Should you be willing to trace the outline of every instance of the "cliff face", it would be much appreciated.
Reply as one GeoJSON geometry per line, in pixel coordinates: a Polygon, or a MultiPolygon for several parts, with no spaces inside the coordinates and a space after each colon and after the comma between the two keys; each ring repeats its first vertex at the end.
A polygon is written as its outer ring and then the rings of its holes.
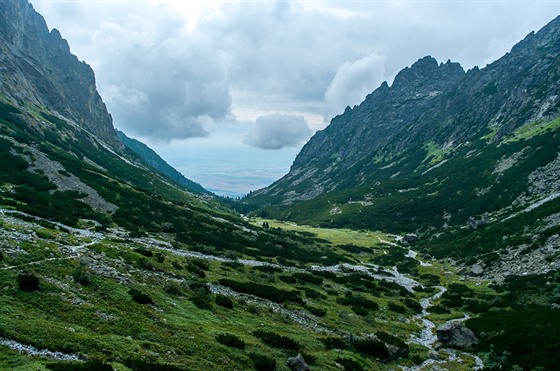
{"type": "Polygon", "coordinates": [[[27,0],[0,1],[0,93],[16,104],[28,102],[43,106],[73,121],[113,146],[118,148],[122,147],[115,133],[112,123],[112,119],[96,89],[94,71],[85,63],[79,61],[75,55],[71,54],[69,46],[56,29],[49,31],[43,17],[34,10],[27,0]]]}
{"type": "Polygon", "coordinates": [[[390,87],[386,82],[366,97],[360,105],[346,109],[344,113],[334,118],[326,129],[317,132],[303,148],[295,160],[290,173],[273,185],[253,194],[248,200],[263,204],[290,204],[298,200],[309,200],[331,191],[346,189],[377,181],[374,165],[408,152],[412,153],[428,145],[443,151],[463,145],[490,132],[495,132],[496,141],[506,137],[520,127],[531,122],[550,121],[557,117],[560,111],[560,17],[554,20],[537,33],[531,33],[502,58],[482,69],[474,68],[466,73],[459,64],[450,62],[438,64],[432,57],[425,57],[399,73],[390,87]]]}

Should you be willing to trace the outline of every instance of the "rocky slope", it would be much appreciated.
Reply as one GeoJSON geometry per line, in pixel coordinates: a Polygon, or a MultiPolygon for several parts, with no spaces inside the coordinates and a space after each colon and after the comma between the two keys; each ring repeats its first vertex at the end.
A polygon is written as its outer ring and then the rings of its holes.
{"type": "MultiPolygon", "coordinates": [[[[513,253],[531,260],[519,266],[535,268],[520,273],[536,273],[560,267],[556,237],[560,228],[557,216],[560,211],[559,160],[560,128],[560,16],[538,32],[530,34],[503,57],[482,69],[476,68],[465,72],[458,63],[439,63],[427,56],[399,73],[391,86],[385,83],[366,97],[363,103],[334,118],[327,128],[315,134],[298,155],[289,173],[274,184],[247,197],[244,201],[262,206],[260,214],[312,225],[376,229],[394,232],[418,232],[427,251],[439,257],[452,256],[472,264],[479,258],[489,262],[497,262],[500,254],[511,257],[513,253]]],[[[509,272],[500,269],[496,276],[502,277],[509,272]]]]}
{"type": "Polygon", "coordinates": [[[18,106],[32,104],[47,108],[86,129],[116,148],[123,148],[113,129],[112,119],[96,89],[94,72],[87,63],[81,62],[71,53],[68,44],[56,29],[49,31],[43,17],[34,10],[27,0],[0,1],[0,93],[18,106]]]}
{"type": "Polygon", "coordinates": [[[430,143],[443,151],[465,144],[490,130],[496,132],[496,140],[506,137],[525,124],[540,121],[550,121],[560,114],[560,87],[557,82],[560,75],[560,18],[556,18],[539,32],[530,34],[502,58],[482,69],[476,68],[465,72],[459,64],[450,62],[439,64],[431,57],[426,57],[398,73],[391,87],[385,82],[359,105],[334,118],[327,128],[316,133],[297,156],[289,174],[271,186],[255,193],[248,200],[276,204],[290,204],[297,200],[308,200],[330,191],[345,189],[370,182],[375,183],[377,174],[369,171],[373,165],[430,143]],[[359,175],[348,180],[348,168],[359,175]],[[297,186],[309,179],[304,186],[297,186]]]}

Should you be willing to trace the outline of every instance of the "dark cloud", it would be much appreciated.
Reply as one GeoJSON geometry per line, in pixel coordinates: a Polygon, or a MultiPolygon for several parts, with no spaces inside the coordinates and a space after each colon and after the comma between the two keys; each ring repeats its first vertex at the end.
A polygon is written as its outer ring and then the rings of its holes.
{"type": "Polygon", "coordinates": [[[287,147],[294,147],[299,145],[310,137],[311,131],[305,119],[301,116],[275,114],[258,117],[255,121],[255,125],[252,131],[244,137],[243,141],[250,146],[268,150],[278,150],[287,147]]]}

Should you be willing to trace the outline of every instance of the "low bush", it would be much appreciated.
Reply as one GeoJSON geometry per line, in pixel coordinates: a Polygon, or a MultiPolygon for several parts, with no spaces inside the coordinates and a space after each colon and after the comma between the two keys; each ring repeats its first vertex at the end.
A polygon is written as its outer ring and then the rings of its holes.
{"type": "Polygon", "coordinates": [[[351,292],[347,292],[344,297],[340,297],[336,300],[339,304],[347,306],[356,307],[360,307],[366,309],[375,310],[379,310],[379,305],[375,302],[359,294],[355,295],[351,292]]]}
{"type": "Polygon", "coordinates": [[[183,290],[180,284],[174,281],[169,281],[164,288],[165,292],[172,295],[179,296],[183,294],[183,290]]]}
{"type": "Polygon", "coordinates": [[[253,365],[256,371],[270,371],[275,369],[276,367],[276,360],[273,358],[269,356],[263,354],[257,353],[249,353],[249,356],[253,362],[253,365]]]}
{"type": "Polygon", "coordinates": [[[141,304],[153,304],[153,302],[152,298],[148,295],[136,289],[132,288],[128,292],[134,302],[141,304]]]}
{"type": "Polygon", "coordinates": [[[190,287],[192,294],[189,299],[192,303],[200,309],[211,309],[212,307],[210,300],[211,300],[211,294],[209,288],[202,282],[195,282],[190,285],[190,287]]]}
{"type": "Polygon", "coordinates": [[[348,358],[337,357],[334,361],[344,367],[344,370],[355,371],[363,371],[364,369],[362,365],[354,359],[348,358]]]}
{"type": "Polygon", "coordinates": [[[282,349],[294,351],[298,351],[302,348],[300,344],[293,340],[289,338],[275,333],[262,330],[258,330],[254,332],[253,331],[253,335],[261,340],[265,344],[272,347],[282,349]]]}
{"type": "Polygon", "coordinates": [[[325,317],[327,312],[325,309],[321,308],[314,307],[309,305],[305,305],[305,309],[307,310],[314,315],[318,317],[325,317]]]}
{"type": "Polygon", "coordinates": [[[112,371],[113,369],[111,365],[98,360],[92,360],[85,362],[63,362],[47,363],[46,368],[50,370],[57,371],[112,371]]]}
{"type": "Polygon", "coordinates": [[[134,249],[135,252],[140,254],[146,257],[152,257],[154,256],[153,252],[144,248],[139,247],[139,248],[134,249]]]}
{"type": "Polygon", "coordinates": [[[17,276],[18,288],[23,291],[29,291],[29,292],[38,290],[39,288],[39,279],[35,276],[36,275],[23,273],[17,276]]]}
{"type": "Polygon", "coordinates": [[[235,335],[231,334],[223,333],[225,334],[220,334],[216,336],[216,339],[218,343],[234,348],[241,349],[245,349],[246,345],[246,343],[241,339],[235,335]]]}
{"type": "Polygon", "coordinates": [[[406,313],[406,308],[398,304],[392,302],[388,304],[389,311],[390,310],[394,312],[402,314],[406,313]]]}
{"type": "Polygon", "coordinates": [[[76,269],[72,276],[75,282],[85,286],[90,284],[91,282],[91,276],[87,268],[84,264],[80,264],[76,269]]]}
{"type": "Polygon", "coordinates": [[[217,293],[215,300],[216,305],[220,306],[227,309],[233,309],[234,304],[232,300],[228,297],[224,295],[218,294],[217,293]]]}
{"type": "Polygon", "coordinates": [[[319,339],[323,344],[327,350],[337,349],[341,349],[341,350],[346,348],[346,344],[345,339],[341,337],[331,336],[329,337],[319,338],[319,339]]]}
{"type": "Polygon", "coordinates": [[[299,294],[299,291],[291,291],[275,288],[277,287],[251,282],[243,282],[227,279],[220,279],[219,283],[232,289],[238,292],[250,294],[266,299],[279,303],[289,301],[301,304],[303,304],[303,300],[299,294]]]}
{"type": "Polygon", "coordinates": [[[386,360],[389,354],[387,348],[383,342],[372,338],[366,338],[364,339],[358,339],[353,342],[353,346],[355,350],[367,356],[370,356],[382,361],[386,360]]]}

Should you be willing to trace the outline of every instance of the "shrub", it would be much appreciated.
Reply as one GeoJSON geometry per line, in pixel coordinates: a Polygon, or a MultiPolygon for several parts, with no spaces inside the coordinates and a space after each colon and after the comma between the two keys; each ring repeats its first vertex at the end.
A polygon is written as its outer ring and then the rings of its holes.
{"type": "Polygon", "coordinates": [[[306,297],[314,299],[320,298],[321,297],[321,293],[318,291],[311,288],[304,287],[303,289],[303,293],[304,291],[306,297]]]}
{"type": "Polygon", "coordinates": [[[98,360],[91,360],[86,362],[65,362],[47,363],[46,368],[55,371],[112,371],[113,369],[111,365],[98,360]]]}
{"type": "Polygon", "coordinates": [[[139,247],[139,248],[134,249],[134,251],[146,257],[152,257],[154,256],[153,252],[144,248],[139,247]]]}
{"type": "Polygon", "coordinates": [[[408,350],[408,345],[402,340],[395,336],[389,334],[385,332],[377,332],[376,335],[378,339],[387,344],[393,345],[399,347],[399,348],[403,348],[408,350]]]}
{"type": "Polygon", "coordinates": [[[263,354],[257,353],[249,353],[249,356],[253,362],[253,363],[255,370],[260,371],[270,371],[275,369],[276,365],[276,360],[273,358],[263,354]]]}
{"type": "Polygon", "coordinates": [[[279,289],[273,286],[265,285],[252,282],[241,282],[228,279],[219,279],[219,284],[229,287],[234,290],[242,293],[251,294],[266,299],[279,303],[289,301],[301,304],[303,304],[303,300],[297,291],[291,291],[279,289]]]}
{"type": "Polygon", "coordinates": [[[157,362],[150,362],[146,360],[142,359],[128,359],[124,361],[125,366],[135,371],[183,371],[186,369],[170,364],[163,363],[157,362]]]}
{"type": "Polygon", "coordinates": [[[278,278],[282,281],[286,283],[293,284],[297,283],[297,279],[291,275],[279,275],[278,278]]]}
{"type": "Polygon", "coordinates": [[[89,285],[91,282],[91,276],[87,269],[85,265],[81,264],[76,268],[76,269],[72,276],[75,282],[80,284],[83,285],[89,285]]]}
{"type": "Polygon", "coordinates": [[[309,312],[318,317],[325,317],[327,312],[325,309],[321,308],[314,307],[310,305],[305,305],[305,310],[306,308],[309,312]]]}
{"type": "Polygon", "coordinates": [[[246,345],[246,344],[243,340],[236,336],[232,334],[228,334],[224,333],[225,334],[220,334],[216,336],[216,339],[220,344],[239,349],[245,349],[246,345]]]}
{"type": "Polygon", "coordinates": [[[229,309],[233,309],[233,307],[234,305],[232,300],[228,297],[224,295],[218,294],[217,293],[215,300],[216,305],[229,309]]]}
{"type": "Polygon", "coordinates": [[[195,282],[190,285],[190,289],[192,290],[192,295],[189,299],[192,303],[200,309],[211,309],[211,305],[210,301],[211,295],[209,288],[202,282],[195,282]]]}
{"type": "Polygon", "coordinates": [[[391,303],[388,304],[389,311],[390,310],[394,312],[402,314],[406,313],[406,308],[400,305],[391,302],[391,303]]]}
{"type": "Polygon", "coordinates": [[[283,270],[277,267],[266,265],[262,265],[260,266],[256,266],[252,268],[255,270],[257,270],[266,273],[272,273],[280,272],[283,270]]]}
{"type": "Polygon", "coordinates": [[[166,293],[177,296],[184,294],[182,288],[180,284],[174,281],[171,281],[167,283],[164,289],[166,293]]]}
{"type": "Polygon", "coordinates": [[[364,369],[362,365],[358,362],[350,358],[346,358],[338,357],[335,360],[335,362],[343,366],[344,370],[355,371],[363,371],[364,369]]]}
{"type": "Polygon", "coordinates": [[[133,301],[140,304],[152,304],[153,302],[152,298],[146,294],[136,289],[133,288],[128,291],[129,296],[130,294],[131,296],[133,301]]]}
{"type": "Polygon", "coordinates": [[[205,271],[209,269],[210,267],[210,263],[204,259],[194,258],[187,261],[188,266],[189,265],[193,265],[200,269],[205,271]]]}
{"type": "Polygon", "coordinates": [[[32,274],[27,274],[23,273],[25,274],[19,274],[17,278],[18,286],[19,289],[25,291],[34,291],[39,289],[39,278],[32,274]]]}
{"type": "Polygon", "coordinates": [[[356,314],[363,317],[369,314],[369,313],[368,309],[365,308],[360,306],[354,305],[352,307],[351,305],[351,310],[356,314]]]}
{"type": "Polygon", "coordinates": [[[297,272],[292,275],[297,279],[297,280],[313,284],[318,285],[322,284],[323,280],[321,277],[307,273],[299,272],[297,272]]]}
{"type": "Polygon", "coordinates": [[[327,350],[336,349],[344,349],[346,348],[346,344],[345,340],[341,337],[326,337],[324,338],[319,338],[319,339],[323,344],[327,350]]]}
{"type": "Polygon", "coordinates": [[[343,298],[337,298],[337,303],[347,306],[356,307],[361,307],[365,309],[375,310],[379,310],[379,305],[375,302],[366,298],[361,295],[355,295],[351,292],[347,292],[343,298]]]}
{"type": "Polygon", "coordinates": [[[380,360],[386,360],[388,357],[388,352],[387,348],[383,342],[372,338],[367,338],[363,339],[358,339],[354,341],[353,345],[356,350],[364,355],[371,356],[380,360]]]}
{"type": "Polygon", "coordinates": [[[289,338],[272,332],[268,332],[263,330],[258,330],[254,332],[253,331],[253,335],[258,338],[264,343],[269,346],[276,348],[295,351],[300,351],[301,347],[298,343],[293,340],[289,338]]]}

